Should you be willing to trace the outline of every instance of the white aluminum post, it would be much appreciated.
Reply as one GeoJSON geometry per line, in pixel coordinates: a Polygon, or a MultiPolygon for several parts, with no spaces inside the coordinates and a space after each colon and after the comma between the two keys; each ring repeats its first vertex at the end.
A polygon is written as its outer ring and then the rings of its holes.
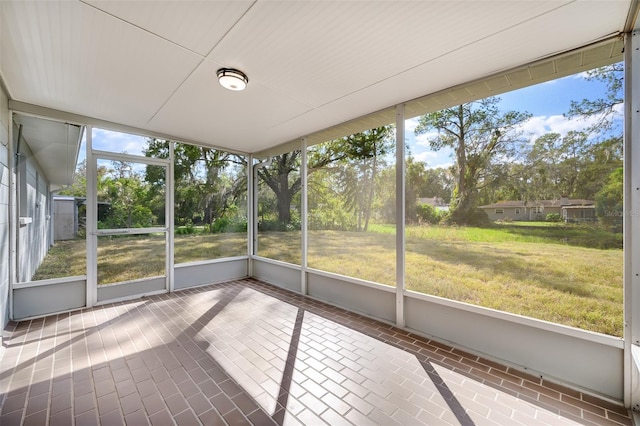
{"type": "Polygon", "coordinates": [[[167,223],[165,223],[166,231],[166,271],[168,283],[168,291],[172,293],[175,289],[175,272],[174,264],[175,260],[174,245],[174,233],[175,197],[174,190],[175,186],[174,165],[174,141],[169,141],[169,164],[166,169],[167,177],[166,181],[167,183],[165,190],[166,194],[165,199],[165,219],[167,223]]]}
{"type": "Polygon", "coordinates": [[[640,378],[637,361],[633,361],[633,353],[638,353],[640,344],[640,263],[638,258],[640,254],[640,239],[636,238],[640,230],[640,77],[635,69],[640,63],[640,35],[637,28],[625,37],[625,113],[624,148],[624,210],[623,214],[624,250],[624,272],[625,328],[624,332],[625,342],[625,384],[624,393],[625,405],[636,411],[640,410],[640,378]]]}
{"type": "Polygon", "coordinates": [[[92,132],[93,126],[89,125],[86,128],[86,189],[87,193],[86,206],[86,269],[87,282],[86,287],[87,307],[90,307],[97,303],[97,202],[97,160],[93,153],[92,140],[92,132]]]}
{"type": "Polygon", "coordinates": [[[404,104],[396,105],[396,323],[398,327],[405,327],[404,304],[405,280],[405,129],[404,104]]]}
{"type": "Polygon", "coordinates": [[[305,136],[301,141],[301,195],[301,294],[305,295],[308,293],[307,288],[307,269],[308,265],[307,261],[308,249],[308,206],[307,175],[308,162],[307,151],[307,139],[305,136]]]}
{"type": "Polygon", "coordinates": [[[254,159],[252,154],[247,157],[247,167],[246,171],[247,177],[247,254],[249,258],[248,263],[248,273],[249,277],[253,277],[253,265],[254,245],[254,238],[256,238],[254,232],[254,223],[256,223],[256,210],[254,208],[254,186],[253,167],[254,159]]]}
{"type": "Polygon", "coordinates": [[[9,284],[8,309],[9,319],[13,321],[13,287],[17,280],[17,251],[16,241],[18,233],[18,222],[16,192],[17,184],[16,179],[16,171],[17,167],[14,149],[13,115],[13,111],[9,111],[8,140],[8,156],[9,190],[9,213],[8,217],[9,227],[9,249],[10,253],[9,264],[9,284]]]}

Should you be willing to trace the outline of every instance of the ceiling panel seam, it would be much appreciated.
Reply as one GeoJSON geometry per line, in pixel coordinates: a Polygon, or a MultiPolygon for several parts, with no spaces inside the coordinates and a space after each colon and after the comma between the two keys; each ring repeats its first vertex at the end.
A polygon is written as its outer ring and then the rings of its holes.
{"type": "Polygon", "coordinates": [[[205,56],[207,57],[213,53],[213,52],[220,44],[237,26],[244,18],[253,8],[257,2],[257,0],[254,0],[252,3],[244,12],[228,29],[218,40],[205,56]]]}
{"type": "MultiPolygon", "coordinates": [[[[479,43],[522,25],[554,12],[569,5],[578,0],[572,0],[548,10],[537,15],[506,27],[471,42],[462,45],[420,63],[396,73],[353,91],[333,99],[323,104],[313,107],[313,109],[302,113],[281,122],[272,127],[278,127],[290,121],[295,120],[306,115],[316,109],[323,108],[330,105],[335,102],[353,95],[375,86],[386,81],[402,75],[408,72],[443,58],[461,50],[479,43]]],[[[502,70],[495,70],[494,73],[500,72],[502,70]]],[[[549,56],[559,54],[557,52],[549,56]]],[[[611,37],[608,34],[607,38],[611,37]]]]}
{"type": "Polygon", "coordinates": [[[141,31],[151,35],[163,41],[178,47],[198,57],[199,61],[195,66],[181,81],[177,86],[148,119],[145,124],[149,124],[175,94],[202,64],[206,58],[206,57],[195,51],[174,41],[160,35],[124,19],[114,14],[104,10],[83,0],[79,0],[80,3],[84,5],[92,8],[108,16],[131,26],[141,31]]]}
{"type": "Polygon", "coordinates": [[[197,52],[172,40],[158,34],[124,19],[116,15],[89,3],[84,0],[79,0],[79,2],[100,12],[110,17],[120,21],[129,25],[137,29],[180,48],[201,58],[204,58],[204,56],[197,52]]]}
{"type": "MultiPolygon", "coordinates": [[[[150,124],[153,119],[162,111],[167,104],[184,85],[203,63],[208,60],[208,57],[213,51],[238,24],[249,12],[254,6],[258,2],[255,0],[253,2],[245,11],[223,35],[219,39],[206,55],[200,57],[202,58],[199,62],[191,71],[177,86],[172,92],[165,100],[155,112],[147,121],[146,124],[150,124]]],[[[213,59],[211,62],[216,63],[213,59]]]]}

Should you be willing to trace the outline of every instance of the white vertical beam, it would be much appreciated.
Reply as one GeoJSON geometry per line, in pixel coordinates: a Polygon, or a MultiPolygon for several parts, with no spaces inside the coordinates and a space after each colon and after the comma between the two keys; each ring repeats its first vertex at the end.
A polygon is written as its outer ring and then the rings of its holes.
{"type": "Polygon", "coordinates": [[[93,306],[97,301],[97,196],[97,160],[93,153],[92,140],[92,126],[88,125],[86,128],[86,166],[87,170],[86,183],[87,198],[86,203],[86,268],[87,283],[86,285],[87,307],[93,306]]]}
{"type": "Polygon", "coordinates": [[[253,165],[254,160],[253,155],[247,155],[247,167],[246,171],[247,179],[247,254],[249,257],[248,270],[248,274],[251,278],[253,275],[253,265],[254,245],[254,238],[256,238],[254,225],[257,221],[256,218],[257,210],[254,209],[254,178],[253,174],[254,170],[253,165]]]}
{"type": "Polygon", "coordinates": [[[308,172],[307,139],[305,136],[301,141],[301,168],[300,172],[301,180],[301,294],[305,295],[308,293],[307,286],[307,273],[308,261],[307,257],[308,253],[308,193],[307,189],[308,172]]]}
{"type": "Polygon", "coordinates": [[[404,104],[396,105],[396,323],[398,327],[405,327],[404,306],[405,280],[405,129],[404,104]]]}
{"type": "Polygon", "coordinates": [[[9,281],[8,286],[9,290],[8,301],[8,309],[9,319],[13,321],[13,286],[17,281],[17,251],[16,241],[18,233],[17,200],[16,187],[17,189],[16,174],[17,165],[14,149],[13,113],[10,109],[9,113],[8,130],[8,164],[7,164],[9,176],[9,209],[8,213],[9,231],[9,281]]]}
{"type": "Polygon", "coordinates": [[[166,170],[167,175],[165,193],[165,215],[166,221],[165,225],[166,229],[166,271],[168,283],[168,291],[173,292],[175,289],[175,281],[174,266],[175,262],[174,239],[175,191],[174,161],[175,141],[169,141],[169,164],[166,170]]]}
{"type": "Polygon", "coordinates": [[[632,357],[633,346],[637,350],[640,343],[640,239],[636,237],[640,234],[640,74],[636,68],[640,67],[640,35],[637,29],[626,36],[625,43],[625,118],[624,141],[624,212],[623,216],[624,236],[624,262],[625,360],[625,386],[624,393],[625,405],[637,411],[640,407],[640,378],[638,367],[632,357]]]}

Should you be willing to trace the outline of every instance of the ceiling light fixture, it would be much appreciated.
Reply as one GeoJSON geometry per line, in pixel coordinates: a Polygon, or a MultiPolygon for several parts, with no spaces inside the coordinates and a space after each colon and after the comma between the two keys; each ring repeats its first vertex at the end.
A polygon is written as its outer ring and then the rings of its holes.
{"type": "Polygon", "coordinates": [[[247,76],[242,72],[236,69],[228,68],[222,68],[217,71],[217,75],[219,82],[224,88],[235,91],[240,91],[245,89],[249,81],[247,76]]]}

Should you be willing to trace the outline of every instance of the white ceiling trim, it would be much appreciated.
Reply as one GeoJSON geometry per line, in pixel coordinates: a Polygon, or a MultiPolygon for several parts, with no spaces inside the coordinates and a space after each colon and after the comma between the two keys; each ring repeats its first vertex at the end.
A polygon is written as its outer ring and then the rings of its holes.
{"type": "Polygon", "coordinates": [[[249,153],[208,144],[204,144],[201,142],[178,137],[174,135],[108,121],[92,117],[26,103],[14,100],[9,100],[9,110],[14,113],[19,113],[23,115],[39,118],[45,120],[54,120],[79,125],[90,125],[97,128],[140,136],[182,142],[187,144],[220,150],[235,154],[247,156],[249,153]]]}
{"type": "MultiPolygon", "coordinates": [[[[519,89],[618,62],[623,60],[623,52],[624,42],[623,37],[619,35],[570,52],[539,60],[527,65],[522,66],[418,98],[404,102],[406,119],[473,101],[519,89]]],[[[395,123],[395,105],[382,110],[337,125],[306,136],[308,146],[343,137],[376,127],[395,123]]],[[[300,149],[302,138],[297,138],[269,149],[257,152],[253,155],[259,159],[281,154],[296,149],[300,149]]]]}

